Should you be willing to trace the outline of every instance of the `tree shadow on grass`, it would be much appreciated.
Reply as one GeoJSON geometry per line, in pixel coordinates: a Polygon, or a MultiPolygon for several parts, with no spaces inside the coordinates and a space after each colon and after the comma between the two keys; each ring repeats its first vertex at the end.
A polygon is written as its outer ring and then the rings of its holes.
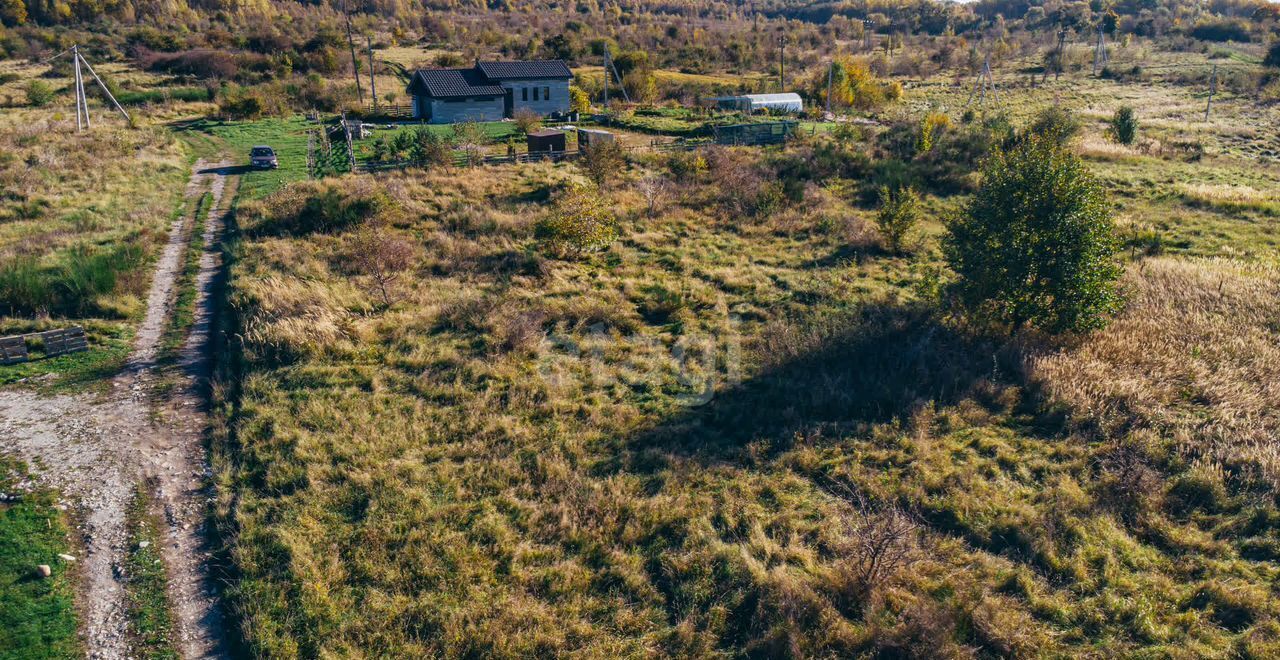
{"type": "Polygon", "coordinates": [[[763,361],[762,369],[747,380],[719,392],[705,404],[689,408],[633,435],[629,443],[632,464],[624,467],[645,471],[644,462],[665,462],[659,455],[669,452],[712,460],[735,460],[749,444],[765,443],[770,453],[786,451],[797,438],[864,432],[870,425],[907,418],[923,405],[949,406],[967,397],[981,399],[990,389],[975,385],[1018,375],[1016,353],[995,340],[956,328],[922,307],[868,306],[855,313],[802,326],[768,329],[754,348],[763,361]]]}

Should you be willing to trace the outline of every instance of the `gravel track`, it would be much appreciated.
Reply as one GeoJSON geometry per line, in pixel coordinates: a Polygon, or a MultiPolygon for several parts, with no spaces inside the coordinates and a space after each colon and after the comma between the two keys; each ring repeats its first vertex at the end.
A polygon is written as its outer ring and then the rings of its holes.
{"type": "Polygon", "coordinates": [[[21,457],[78,512],[86,555],[80,563],[82,582],[78,609],[88,658],[111,660],[131,657],[122,565],[127,543],[125,511],[139,483],[153,484],[155,500],[162,509],[165,539],[164,554],[169,575],[169,595],[177,628],[176,645],[185,658],[214,658],[227,656],[223,621],[210,571],[205,526],[210,495],[204,440],[207,425],[202,386],[208,375],[214,285],[221,265],[218,243],[228,202],[234,196],[232,170],[226,163],[211,164],[197,162],[185,194],[193,205],[206,189],[214,195],[203,233],[194,322],[174,373],[161,373],[156,362],[186,255],[189,217],[181,217],[174,222],[154,274],[144,319],[139,327],[130,359],[104,395],[85,394],[45,396],[23,389],[0,390],[0,450],[21,457]],[[178,387],[156,388],[162,376],[178,387]]]}

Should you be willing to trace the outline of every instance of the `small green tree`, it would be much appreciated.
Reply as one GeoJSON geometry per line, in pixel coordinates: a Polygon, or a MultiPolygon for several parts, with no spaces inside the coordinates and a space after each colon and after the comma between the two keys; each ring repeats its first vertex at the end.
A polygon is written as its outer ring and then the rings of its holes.
{"type": "Polygon", "coordinates": [[[50,85],[40,80],[31,80],[27,85],[25,91],[29,104],[34,107],[43,107],[51,103],[54,97],[54,91],[50,85]]]}
{"type": "Polygon", "coordinates": [[[447,140],[427,127],[423,126],[417,128],[412,135],[412,140],[408,150],[409,156],[415,165],[425,168],[436,167],[443,167],[448,169],[452,161],[452,149],[447,140]]]}
{"type": "Polygon", "coordinates": [[[889,186],[882,186],[879,191],[881,206],[876,217],[876,225],[890,250],[895,253],[899,253],[910,233],[918,223],[920,198],[917,192],[911,187],[890,188],[889,186]]]}
{"type": "Polygon", "coordinates": [[[1081,123],[1069,110],[1055,105],[1042,109],[1035,117],[1023,136],[1037,136],[1054,142],[1059,145],[1066,145],[1081,131],[1081,123]]]}
{"type": "Polygon", "coordinates": [[[581,88],[575,85],[570,85],[570,109],[575,112],[583,113],[584,114],[590,111],[591,100],[587,92],[581,88]]]}
{"type": "Polygon", "coordinates": [[[916,146],[916,155],[922,155],[932,150],[938,136],[951,125],[949,117],[943,113],[931,111],[922,118],[919,129],[916,146]]]}
{"type": "Polygon", "coordinates": [[[618,174],[625,164],[625,156],[620,146],[615,141],[604,141],[582,148],[577,163],[587,177],[601,189],[605,188],[607,183],[618,174]]]}
{"type": "Polygon", "coordinates": [[[959,301],[977,318],[1008,325],[1012,332],[1029,325],[1053,332],[1089,330],[1102,327],[1121,304],[1116,283],[1122,269],[1116,258],[1117,243],[1105,193],[1076,155],[1045,138],[1031,136],[1007,152],[997,152],[985,163],[981,186],[959,214],[949,221],[944,250],[951,268],[959,276],[955,286],[959,301]]]}
{"type": "Polygon", "coordinates": [[[1135,141],[1138,128],[1138,122],[1136,114],[1133,108],[1128,106],[1122,106],[1115,113],[1110,123],[1110,132],[1114,140],[1120,144],[1129,145],[1135,141]]]}
{"type": "Polygon", "coordinates": [[[479,164],[482,156],[482,148],[489,141],[489,137],[481,125],[473,120],[467,120],[454,124],[454,143],[465,154],[468,165],[474,166],[479,164]]]}
{"type": "Polygon", "coordinates": [[[551,210],[535,227],[535,236],[549,253],[561,258],[574,258],[605,248],[617,238],[619,231],[618,222],[606,199],[599,190],[589,186],[573,185],[555,203],[551,210]]]}

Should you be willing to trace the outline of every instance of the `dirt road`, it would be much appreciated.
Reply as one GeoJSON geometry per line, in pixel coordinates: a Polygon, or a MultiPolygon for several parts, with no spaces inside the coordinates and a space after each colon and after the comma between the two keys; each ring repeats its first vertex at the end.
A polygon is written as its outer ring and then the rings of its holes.
{"type": "Polygon", "coordinates": [[[162,338],[171,315],[177,281],[186,255],[189,217],[176,220],[156,267],[146,312],[125,370],[116,376],[106,394],[44,397],[26,390],[0,391],[0,451],[18,455],[78,510],[86,555],[80,563],[83,582],[79,608],[86,651],[90,658],[114,659],[131,657],[122,563],[127,549],[126,510],[139,483],[154,485],[153,499],[160,505],[165,539],[164,555],[169,575],[169,596],[177,628],[176,645],[185,658],[226,657],[224,630],[216,589],[210,577],[204,527],[209,500],[202,387],[209,374],[209,341],[214,308],[213,286],[220,268],[218,241],[235,180],[228,165],[198,162],[186,192],[191,205],[207,190],[214,198],[200,240],[203,247],[197,281],[195,321],[176,367],[162,369],[156,364],[162,338]],[[162,380],[177,387],[156,387],[162,380]]]}

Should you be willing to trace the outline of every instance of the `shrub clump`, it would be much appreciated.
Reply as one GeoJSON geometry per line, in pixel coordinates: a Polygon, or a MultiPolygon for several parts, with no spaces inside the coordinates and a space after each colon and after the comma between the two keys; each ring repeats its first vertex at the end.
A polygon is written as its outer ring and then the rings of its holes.
{"type": "Polygon", "coordinates": [[[55,94],[53,89],[49,84],[39,80],[32,80],[26,86],[25,91],[27,98],[29,104],[34,107],[43,107],[52,102],[55,94]]]}
{"type": "Polygon", "coordinates": [[[118,292],[128,273],[138,270],[145,262],[145,255],[141,246],[133,242],[109,248],[74,247],[55,264],[43,265],[34,258],[18,258],[0,265],[0,312],[13,315],[33,315],[45,313],[67,315],[104,311],[97,303],[99,297],[118,292]]]}
{"type": "Polygon", "coordinates": [[[316,233],[333,233],[359,224],[390,210],[394,205],[384,192],[367,188],[346,191],[337,187],[320,184],[295,184],[281,189],[260,203],[250,203],[241,207],[246,228],[250,233],[260,236],[303,236],[316,233]]]}
{"type": "Polygon", "coordinates": [[[1128,106],[1124,106],[1118,109],[1111,120],[1109,131],[1113,139],[1120,144],[1131,145],[1135,141],[1138,128],[1138,121],[1134,109],[1128,106]]]}
{"type": "Polygon", "coordinates": [[[1081,123],[1070,111],[1060,106],[1055,105],[1046,108],[1038,113],[1026,132],[1026,136],[1036,136],[1063,146],[1072,141],[1079,133],[1081,129],[1081,123]]]}
{"type": "Polygon", "coordinates": [[[883,185],[880,189],[881,206],[876,217],[876,225],[888,248],[896,254],[901,251],[907,238],[918,222],[920,197],[912,187],[891,188],[883,185]]]}
{"type": "Polygon", "coordinates": [[[1009,150],[996,153],[985,164],[981,187],[960,213],[949,222],[944,253],[959,278],[955,286],[959,301],[977,317],[1011,326],[1013,332],[1030,325],[1050,332],[1085,331],[1102,327],[1121,304],[1116,283],[1122,269],[1115,256],[1118,244],[1105,194],[1099,183],[1091,176],[1078,156],[1045,138],[1033,137],[1009,150]]]}
{"type": "Polygon", "coordinates": [[[560,258],[576,258],[588,253],[604,249],[618,237],[619,229],[617,219],[598,189],[588,186],[576,185],[571,187],[555,204],[551,211],[536,225],[535,236],[549,253],[560,258]]]}

